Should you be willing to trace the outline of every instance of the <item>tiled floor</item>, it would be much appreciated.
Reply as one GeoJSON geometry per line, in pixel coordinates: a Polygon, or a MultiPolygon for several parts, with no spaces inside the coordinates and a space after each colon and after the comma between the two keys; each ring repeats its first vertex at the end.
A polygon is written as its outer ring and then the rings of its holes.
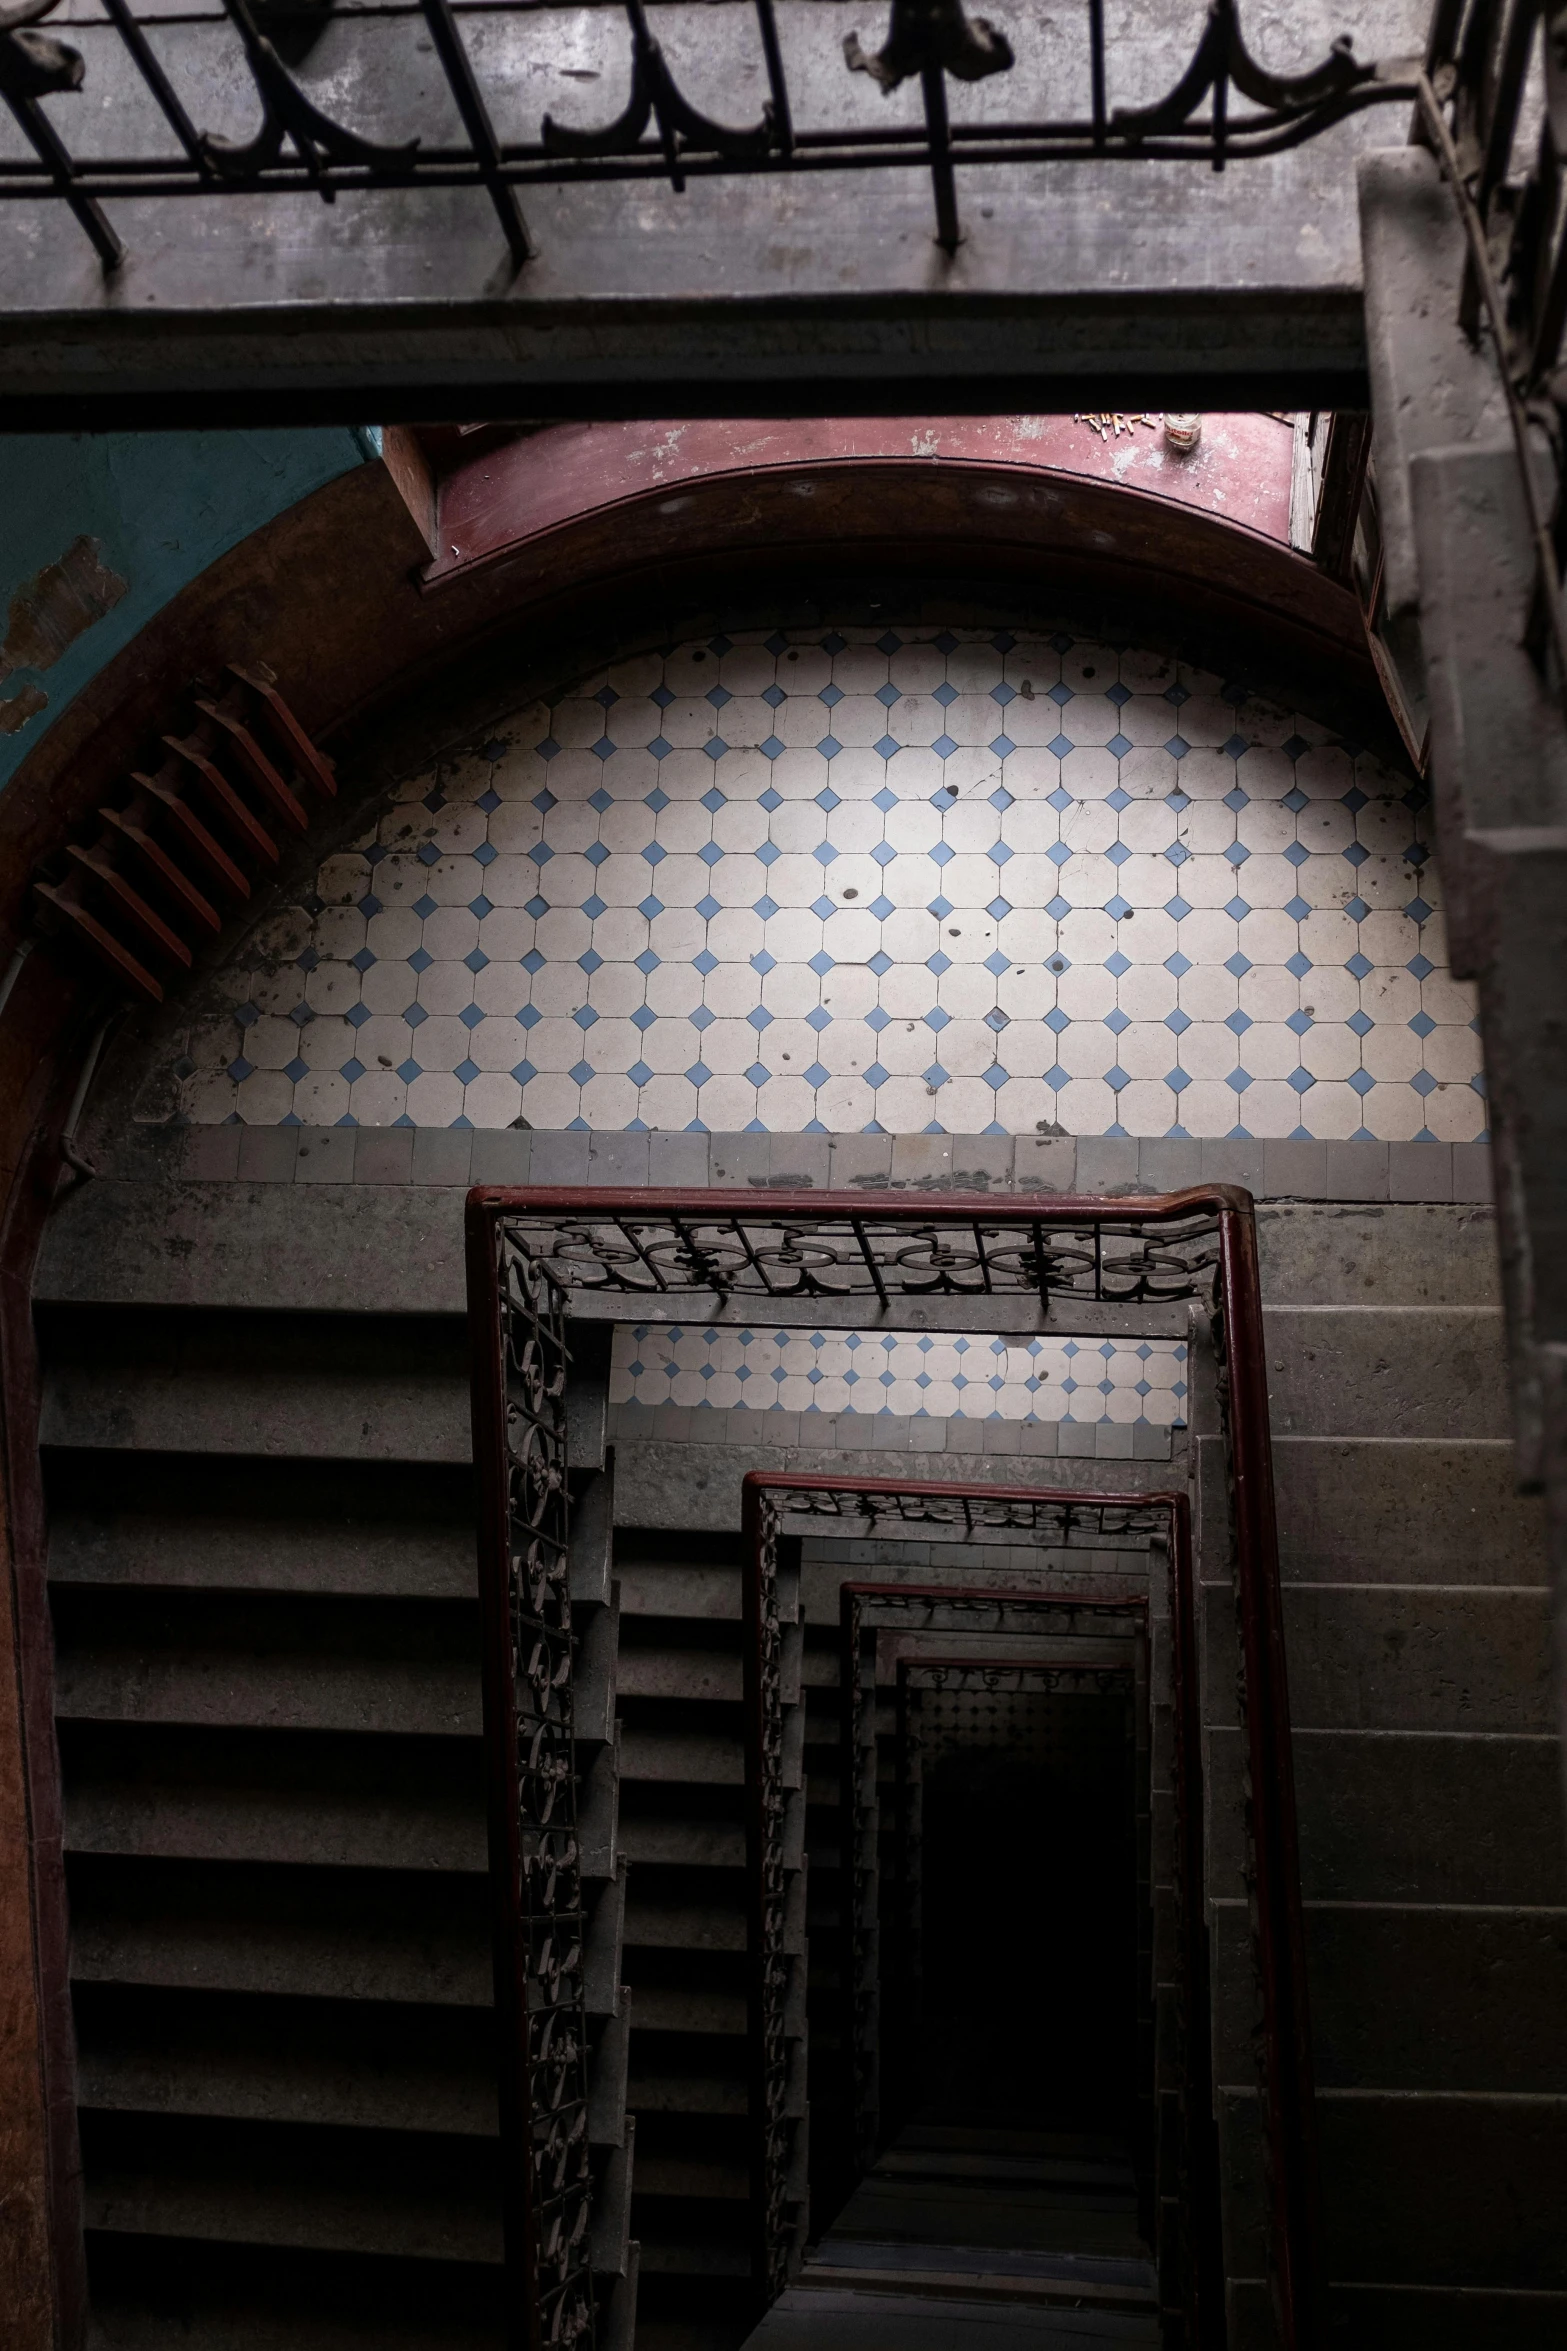
{"type": "Polygon", "coordinates": [[[1058,1339],[1030,1340],[942,1333],[840,1333],[647,1326],[616,1332],[610,1391],[611,1404],[699,1406],[835,1415],[850,1411],[914,1417],[1152,1424],[1166,1428],[1185,1422],[1186,1350],[1183,1343],[1058,1339]]]}
{"type": "Polygon", "coordinates": [[[522,709],[474,754],[412,779],[358,846],[327,860],[307,901],[268,922],[226,977],[234,1011],[195,1034],[178,1070],[192,1121],[492,1127],[987,1133],[1471,1141],[1486,1131],[1474,998],[1448,971],[1424,795],[1304,716],[1270,708],[1163,656],[1072,636],[890,629],[751,633],[646,655],[591,676],[553,706],[522,709]]]}

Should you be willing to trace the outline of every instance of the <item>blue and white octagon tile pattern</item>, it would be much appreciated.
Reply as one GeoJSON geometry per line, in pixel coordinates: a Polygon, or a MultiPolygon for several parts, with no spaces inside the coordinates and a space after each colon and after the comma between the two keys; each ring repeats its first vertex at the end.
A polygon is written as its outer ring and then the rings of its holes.
{"type": "Polygon", "coordinates": [[[196,1034],[180,1067],[186,1115],[198,1122],[568,1128],[1476,1140],[1487,1127],[1474,999],[1449,973],[1425,795],[1319,725],[1164,656],[1073,635],[910,627],[748,632],[639,656],[592,675],[552,705],[523,708],[479,749],[408,781],[372,832],[322,865],[312,894],[262,927],[225,979],[232,1010],[196,1034]]]}
{"type": "Polygon", "coordinates": [[[1025,1339],[961,1333],[893,1333],[652,1326],[617,1332],[610,1386],[611,1404],[701,1406],[801,1413],[1111,1423],[1169,1428],[1185,1424],[1187,1351],[1184,1342],[1057,1338],[1025,1339]]]}

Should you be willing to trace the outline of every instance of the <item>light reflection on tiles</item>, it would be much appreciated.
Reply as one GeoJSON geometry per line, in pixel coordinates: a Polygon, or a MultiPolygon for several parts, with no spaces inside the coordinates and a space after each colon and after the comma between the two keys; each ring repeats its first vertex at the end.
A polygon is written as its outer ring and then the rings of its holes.
{"type": "Polygon", "coordinates": [[[230,1008],[194,1037],[176,1072],[193,1121],[555,1128],[1476,1140],[1486,1120],[1473,992],[1449,974],[1425,793],[1315,724],[1163,656],[1073,635],[885,628],[754,632],[641,656],[590,676],[552,705],[520,710],[477,750],[411,780],[359,843],[325,860],[310,896],[260,927],[224,978],[230,1008]]]}
{"type": "Polygon", "coordinates": [[[1139,1423],[1168,1427],[1184,1423],[1187,1388],[1185,1343],[1011,1338],[951,1333],[882,1333],[652,1326],[616,1330],[609,1402],[834,1415],[850,1412],[920,1418],[1139,1423]]]}

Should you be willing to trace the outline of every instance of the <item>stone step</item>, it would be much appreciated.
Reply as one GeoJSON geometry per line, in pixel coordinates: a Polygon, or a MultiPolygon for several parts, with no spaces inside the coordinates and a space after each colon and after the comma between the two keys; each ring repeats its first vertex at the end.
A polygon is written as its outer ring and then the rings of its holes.
{"type": "MultiPolygon", "coordinates": [[[[1567,1903],[1567,1835],[1564,1831],[1559,1746],[1555,1736],[1332,1730],[1298,1730],[1294,1742],[1303,1895],[1306,1901],[1354,1901],[1554,1907],[1567,1903]]],[[[1208,1801],[1213,1833],[1209,1884],[1218,1896],[1241,1897],[1242,1740],[1237,1730],[1216,1727],[1208,1735],[1208,1801]]]]}
{"type": "MultiPolygon", "coordinates": [[[[1524,1908],[1373,1902],[1307,1903],[1305,1914],[1316,2081],[1320,2089],[1567,2094],[1567,1906],[1524,1908]]],[[[1212,1932],[1218,2070],[1223,2080],[1244,2080],[1251,2061],[1255,1992],[1249,1924],[1244,1903],[1216,1904],[1212,1932]]]]}
{"type": "Polygon", "coordinates": [[[1509,1378],[1501,1313],[1493,1307],[1334,1305],[1308,1306],[1276,1305],[1265,1312],[1265,1336],[1271,1420],[1275,1437],[1314,1436],[1498,1439],[1511,1437],[1509,1378]]]}
{"type": "MultiPolygon", "coordinates": [[[[1333,1728],[1414,1731],[1549,1732],[1554,1728],[1555,1701],[1549,1592],[1539,1587],[1413,1585],[1389,1582],[1376,1584],[1286,1584],[1283,1593],[1291,1722],[1296,1730],[1333,1728]]],[[[1233,1723],[1238,1719],[1233,1671],[1234,1607],[1229,1587],[1209,1584],[1202,1593],[1207,1644],[1205,1705],[1209,1721],[1233,1723]]]]}

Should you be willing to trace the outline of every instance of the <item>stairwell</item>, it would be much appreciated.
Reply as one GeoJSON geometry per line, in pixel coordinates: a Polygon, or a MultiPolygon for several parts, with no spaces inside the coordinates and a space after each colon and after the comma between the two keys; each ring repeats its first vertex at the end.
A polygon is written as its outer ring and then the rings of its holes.
{"type": "MultiPolygon", "coordinates": [[[[343,1199],[143,1174],[84,1189],[56,1218],[36,1291],[49,1377],[44,1426],[95,2341],[106,2350],[491,2351],[503,2332],[470,1480],[454,1193],[385,1188],[357,1228],[343,1199]]],[[[1567,2178],[1567,1896],[1539,1517],[1513,1496],[1491,1218],[1484,1208],[1274,1201],[1260,1204],[1330,2271],[1343,2341],[1473,2351],[1559,2341],[1567,2304],[1558,2215],[1567,2178]]],[[[600,1812],[591,1968],[605,2326],[628,2320],[639,2244],[642,2351],[728,2351],[748,2332],[738,1486],[744,1468],[819,1463],[736,1439],[722,1444],[636,1436],[616,1446],[613,1577],[605,1544],[579,1570],[594,1666],[590,1763],[618,1776],[618,1821],[600,1812]]],[[[1218,2100],[1230,2176],[1231,2343],[1267,2344],[1234,1670],[1217,1439],[1200,1422],[1192,1451],[1202,1525],[1218,2100]]],[[[806,1583],[812,2059],[834,2055],[836,1608],[806,1583]]],[[[1072,1480],[1169,1482],[1174,1465],[1077,1462],[1072,1480]]],[[[817,2261],[841,2271],[854,2224],[819,2210],[817,2261]]],[[[1063,1482],[1066,1464],[975,1459],[981,1475],[1063,1482]]],[[[813,2136],[834,2128],[829,2091],[812,2079],[813,2136]]],[[[872,2297],[835,2277],[839,2326],[872,2297]]],[[[888,1469],[872,1451],[833,1464],[888,1469]]]]}

